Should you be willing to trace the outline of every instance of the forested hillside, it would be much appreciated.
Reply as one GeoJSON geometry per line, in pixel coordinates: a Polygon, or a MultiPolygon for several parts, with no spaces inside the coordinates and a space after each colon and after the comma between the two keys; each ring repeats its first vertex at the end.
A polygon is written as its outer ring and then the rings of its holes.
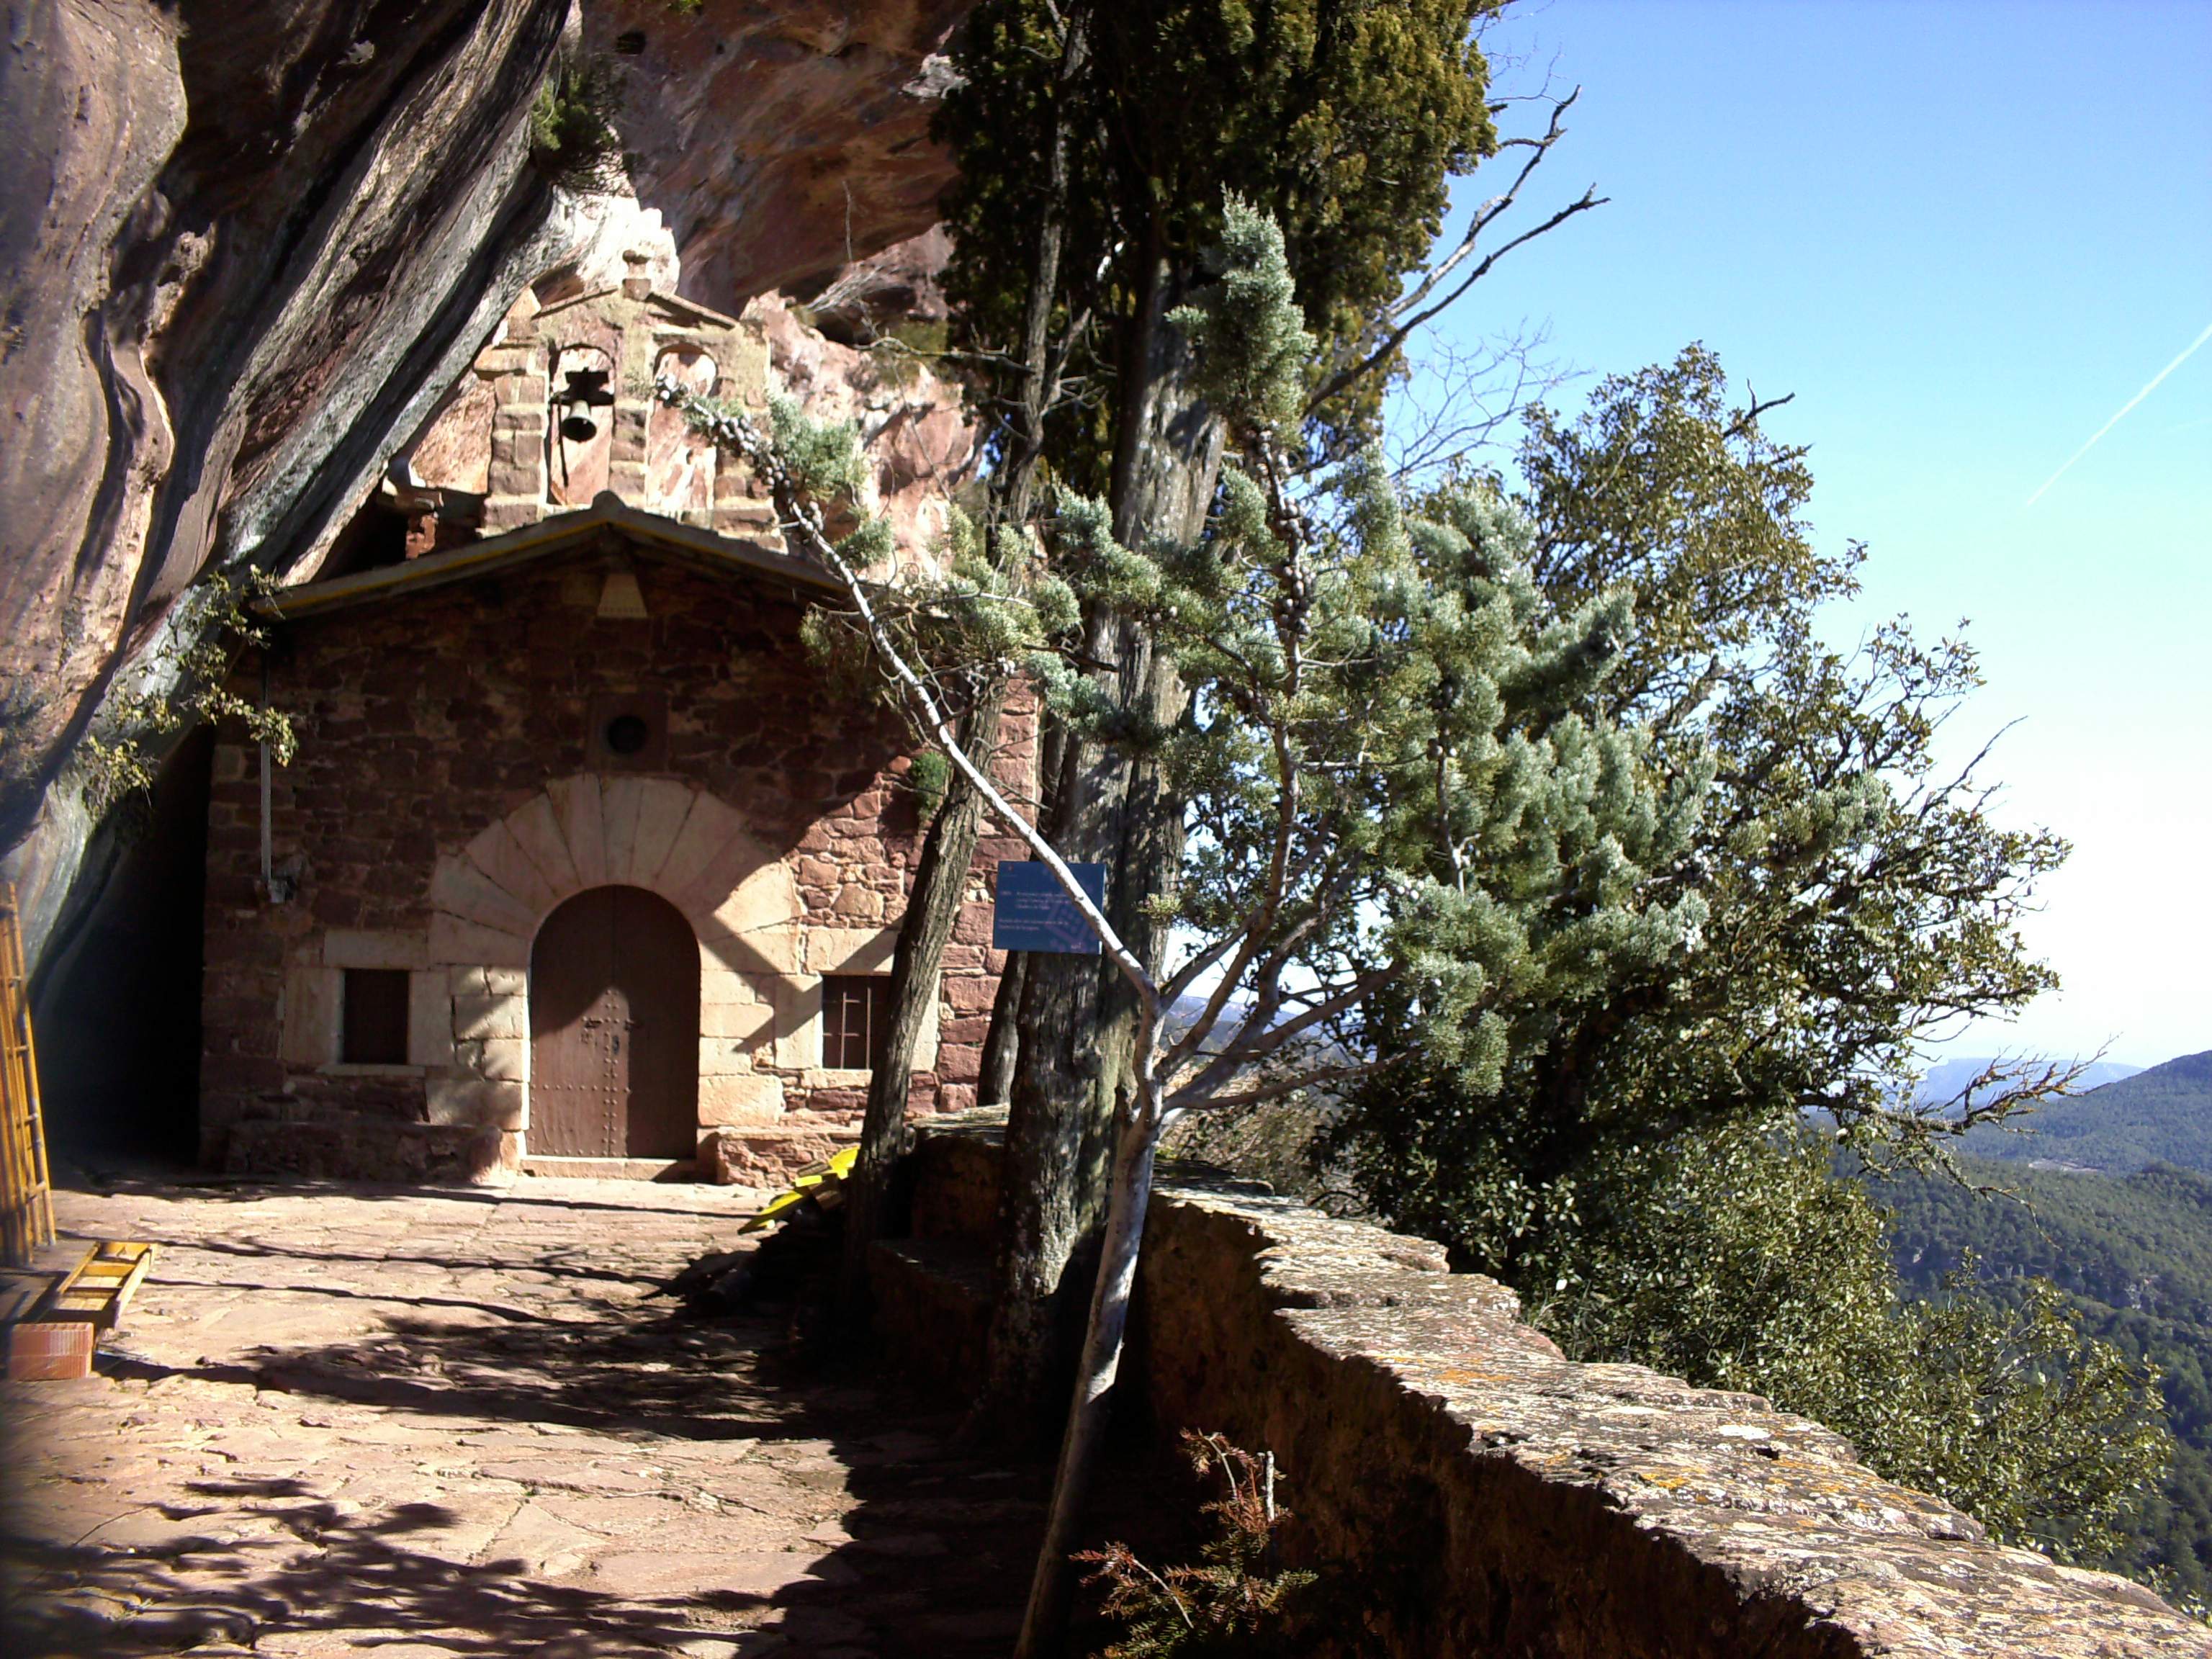
{"type": "MultiPolygon", "coordinates": [[[[1894,1250],[1900,1274],[1917,1293],[1932,1292],[1972,1254],[1977,1274],[1990,1294],[2008,1300],[2027,1276],[2046,1276],[2069,1293],[2091,1332],[2159,1367],[2172,1430],[2179,1443],[2163,1487],[2129,1524],[2141,1542],[2129,1571],[2160,1577],[2176,1595],[2201,1607],[2212,1599],[2212,1176],[2160,1163],[2118,1178],[1967,1160],[1961,1164],[1968,1181],[2008,1190],[1990,1196],[1939,1176],[1905,1176],[1876,1184],[1876,1197],[1895,1211],[1894,1250]]],[[[2144,1082],[2185,1065],[2212,1063],[2209,1054],[2142,1073],[2144,1082]]]]}
{"type": "Polygon", "coordinates": [[[2160,1162],[2212,1173],[2212,1050],[2180,1057],[2076,1096],[2052,1100],[2008,1127],[1988,1126],[1968,1132],[1966,1149],[1978,1157],[2017,1162],[2044,1160],[2124,1175],[2160,1162]]]}

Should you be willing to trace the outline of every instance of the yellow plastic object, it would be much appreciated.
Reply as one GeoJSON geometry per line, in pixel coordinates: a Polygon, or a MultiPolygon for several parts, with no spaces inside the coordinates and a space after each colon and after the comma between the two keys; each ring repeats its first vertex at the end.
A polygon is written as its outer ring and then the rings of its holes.
{"type": "Polygon", "coordinates": [[[740,1228],[740,1232],[751,1232],[763,1230],[804,1201],[807,1195],[802,1192],[793,1191],[783,1194],[773,1200],[740,1228]]]}
{"type": "Polygon", "coordinates": [[[848,1178],[858,1160],[858,1146],[842,1149],[829,1158],[807,1164],[793,1178],[793,1188],[776,1196],[740,1229],[741,1233],[760,1231],[781,1219],[823,1188],[834,1188],[848,1178]]]}

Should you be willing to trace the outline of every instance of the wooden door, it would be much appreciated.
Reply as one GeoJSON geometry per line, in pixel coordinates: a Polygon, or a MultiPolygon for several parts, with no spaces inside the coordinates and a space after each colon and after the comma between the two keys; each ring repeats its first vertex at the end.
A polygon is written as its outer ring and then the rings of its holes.
{"type": "Polygon", "coordinates": [[[653,893],[628,885],[590,889],[560,905],[542,926],[532,949],[529,990],[532,1048],[529,1148],[540,1156],[687,1158],[695,1153],[699,1016],[698,947],[689,924],[675,908],[653,893]]]}

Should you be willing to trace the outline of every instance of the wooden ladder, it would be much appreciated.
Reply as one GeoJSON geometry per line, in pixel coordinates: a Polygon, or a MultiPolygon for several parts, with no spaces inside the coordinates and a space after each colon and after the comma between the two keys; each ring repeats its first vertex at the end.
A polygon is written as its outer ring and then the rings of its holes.
{"type": "Polygon", "coordinates": [[[50,1173],[40,1099],[28,982],[17,897],[12,884],[0,880],[0,1258],[13,1267],[30,1267],[37,1249],[55,1240],[50,1173]]]}
{"type": "Polygon", "coordinates": [[[156,1246],[149,1243],[100,1241],[88,1252],[83,1261],[54,1289],[36,1316],[43,1321],[83,1320],[102,1331],[113,1329],[150,1268],[156,1246]]]}

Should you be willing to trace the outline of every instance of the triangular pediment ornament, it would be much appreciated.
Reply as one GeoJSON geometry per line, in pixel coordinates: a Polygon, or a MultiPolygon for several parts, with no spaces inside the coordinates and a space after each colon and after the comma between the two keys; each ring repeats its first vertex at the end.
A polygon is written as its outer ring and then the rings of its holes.
{"type": "Polygon", "coordinates": [[[544,306],[532,314],[538,319],[556,317],[567,311],[592,305],[620,294],[621,290],[618,285],[602,287],[544,306]]]}

